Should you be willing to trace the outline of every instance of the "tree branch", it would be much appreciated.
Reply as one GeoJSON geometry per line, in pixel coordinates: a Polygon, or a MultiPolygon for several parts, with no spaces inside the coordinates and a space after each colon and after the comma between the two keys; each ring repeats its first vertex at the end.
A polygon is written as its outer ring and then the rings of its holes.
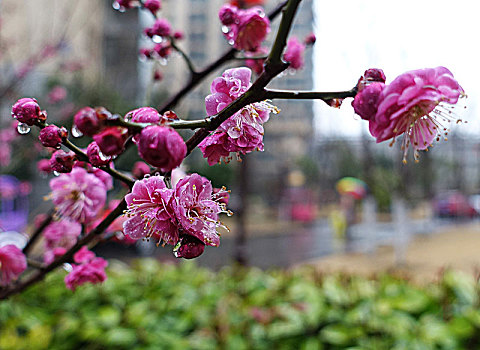
{"type": "Polygon", "coordinates": [[[325,101],[336,99],[341,99],[349,97],[355,97],[357,91],[356,87],[352,89],[347,91],[333,92],[326,92],[304,91],[290,91],[274,90],[266,89],[265,99],[319,99],[325,101]]]}

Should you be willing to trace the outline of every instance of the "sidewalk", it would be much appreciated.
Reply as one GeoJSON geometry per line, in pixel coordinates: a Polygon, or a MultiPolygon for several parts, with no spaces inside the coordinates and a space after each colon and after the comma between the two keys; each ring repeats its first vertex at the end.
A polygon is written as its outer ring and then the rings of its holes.
{"type": "Polygon", "coordinates": [[[396,265],[394,248],[390,246],[379,247],[375,252],[370,254],[352,253],[345,253],[333,255],[307,262],[306,264],[313,265],[325,272],[342,272],[354,274],[370,275],[385,272],[391,272],[400,274],[419,282],[428,282],[436,279],[441,271],[446,268],[458,269],[470,273],[478,274],[480,270],[480,223],[444,227],[441,231],[426,235],[414,237],[408,247],[406,254],[406,263],[400,266],[396,265]]]}

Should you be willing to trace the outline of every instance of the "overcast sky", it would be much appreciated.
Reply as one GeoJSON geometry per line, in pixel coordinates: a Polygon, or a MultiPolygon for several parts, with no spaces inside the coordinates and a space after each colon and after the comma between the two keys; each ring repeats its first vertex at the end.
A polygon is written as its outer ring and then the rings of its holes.
{"type": "MultiPolygon", "coordinates": [[[[397,1],[377,0],[348,0],[326,1],[314,0],[316,8],[316,28],[317,42],[314,47],[315,61],[315,89],[321,91],[347,90],[352,87],[367,68],[383,68],[389,84],[397,75],[409,70],[429,67],[444,66],[448,68],[466,91],[468,98],[462,101],[463,105],[456,109],[456,113],[463,119],[467,119],[469,123],[460,127],[462,131],[480,134],[479,108],[480,90],[480,1],[410,0],[397,1]],[[464,111],[463,104],[468,107],[464,111]]],[[[355,116],[349,100],[339,110],[330,108],[321,103],[316,103],[316,127],[319,135],[360,135],[362,128],[368,125],[355,116]]]]}

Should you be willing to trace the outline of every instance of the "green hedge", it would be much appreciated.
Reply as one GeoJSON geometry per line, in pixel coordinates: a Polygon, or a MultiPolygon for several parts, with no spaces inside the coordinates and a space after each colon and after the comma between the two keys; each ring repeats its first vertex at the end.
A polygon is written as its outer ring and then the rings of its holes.
{"type": "Polygon", "coordinates": [[[0,303],[0,349],[209,349],[409,349],[480,349],[480,327],[479,288],[476,280],[471,276],[450,272],[446,273],[441,282],[423,288],[388,275],[374,279],[336,275],[322,275],[309,268],[286,272],[280,271],[263,272],[257,269],[239,270],[225,269],[218,274],[186,262],[177,266],[161,264],[152,260],[139,260],[132,269],[120,263],[110,262],[109,279],[102,285],[81,287],[74,293],[66,289],[63,283],[64,272],[53,273],[46,281],[11,299],[0,303]]]}

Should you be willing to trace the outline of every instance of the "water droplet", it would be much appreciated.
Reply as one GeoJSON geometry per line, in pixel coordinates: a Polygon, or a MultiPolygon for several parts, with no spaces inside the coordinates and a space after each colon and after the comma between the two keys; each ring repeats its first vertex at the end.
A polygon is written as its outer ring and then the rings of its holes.
{"type": "Polygon", "coordinates": [[[53,171],[53,175],[55,176],[59,176],[61,174],[59,172],[55,171],[53,171]]]}
{"type": "Polygon", "coordinates": [[[234,43],[234,40],[232,39],[231,39],[227,42],[231,45],[235,44],[234,43]]]}
{"type": "Polygon", "coordinates": [[[145,173],[144,178],[149,178],[150,176],[150,174],[146,174],[145,173]]]}
{"type": "Polygon", "coordinates": [[[78,129],[76,125],[73,125],[71,129],[71,133],[73,137],[78,138],[83,136],[83,133],[78,129]]]}
{"type": "Polygon", "coordinates": [[[112,4],[113,9],[118,10],[119,10],[121,6],[120,5],[118,2],[114,1],[112,4]]]}
{"type": "Polygon", "coordinates": [[[73,270],[73,269],[72,265],[68,263],[64,263],[62,266],[65,271],[69,273],[73,270]]]}
{"type": "Polygon", "coordinates": [[[110,158],[99,150],[98,154],[100,158],[102,161],[106,161],[110,159],[110,158]]]}
{"type": "Polygon", "coordinates": [[[159,61],[160,65],[164,66],[167,65],[168,61],[166,58],[159,58],[159,61]]]}
{"type": "Polygon", "coordinates": [[[27,124],[23,123],[19,123],[17,126],[17,132],[22,135],[24,135],[29,133],[31,129],[27,124]]]}
{"type": "Polygon", "coordinates": [[[225,34],[229,32],[230,31],[228,26],[223,25],[221,29],[224,34],[225,32],[225,34]]]}
{"type": "Polygon", "coordinates": [[[134,135],[133,134],[132,140],[134,143],[138,143],[139,139],[139,133],[134,135]]]}
{"type": "Polygon", "coordinates": [[[158,44],[158,43],[162,43],[164,40],[165,39],[161,36],[155,35],[152,37],[152,41],[158,44]]]}

